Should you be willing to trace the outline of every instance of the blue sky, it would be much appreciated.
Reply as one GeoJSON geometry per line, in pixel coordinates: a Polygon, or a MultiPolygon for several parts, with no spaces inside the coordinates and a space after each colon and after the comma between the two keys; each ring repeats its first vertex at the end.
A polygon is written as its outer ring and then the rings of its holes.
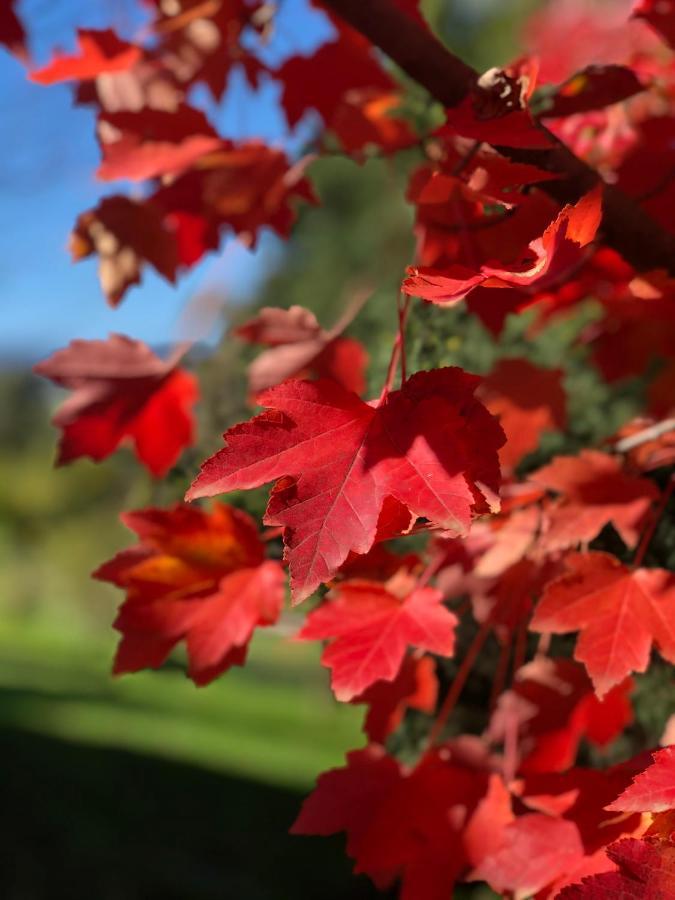
{"type": "MultiPolygon", "coordinates": [[[[69,85],[42,87],[28,82],[24,66],[0,48],[0,114],[3,125],[3,159],[0,168],[0,363],[10,360],[35,361],[74,337],[102,337],[115,330],[158,344],[180,337],[184,319],[181,313],[190,299],[207,288],[221,290],[231,303],[249,297],[282,252],[278,241],[269,235],[263,239],[257,253],[249,253],[234,241],[219,255],[212,255],[173,287],[146,269],[142,287],[131,289],[122,305],[116,311],[107,307],[97,281],[95,260],[72,264],[67,249],[68,234],[79,213],[95,204],[101,195],[125,189],[125,185],[101,185],[92,176],[99,162],[93,109],[73,106],[69,85]]],[[[55,47],[72,51],[76,27],[116,27],[120,34],[131,38],[141,23],[138,0],[58,0],[22,0],[18,8],[27,25],[34,66],[46,64],[55,47]]],[[[207,110],[226,137],[260,137],[293,150],[301,142],[303,134],[289,135],[278,107],[278,87],[266,84],[255,96],[237,79],[221,110],[207,110]]],[[[303,0],[285,0],[279,24],[280,52],[309,52],[330,35],[330,27],[318,13],[308,16],[303,0]]],[[[192,102],[205,101],[199,94],[192,102]]]]}

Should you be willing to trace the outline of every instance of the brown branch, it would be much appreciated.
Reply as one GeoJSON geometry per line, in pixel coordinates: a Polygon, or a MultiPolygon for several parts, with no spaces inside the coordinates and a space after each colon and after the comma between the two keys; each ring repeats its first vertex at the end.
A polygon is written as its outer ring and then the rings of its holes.
{"type": "MultiPolygon", "coordinates": [[[[447,108],[460,104],[478,80],[478,73],[445,48],[435,36],[388,0],[323,0],[324,5],[361,33],[395,62],[402,70],[447,108]]],[[[640,207],[639,203],[617,188],[603,182],[603,233],[605,242],[616,250],[638,270],[664,269],[675,276],[675,237],[667,232],[640,207]]],[[[499,152],[513,160],[533,164],[547,171],[565,174],[565,179],[543,183],[541,188],[561,203],[575,202],[601,180],[598,173],[577,157],[547,130],[553,146],[550,150],[527,150],[498,147],[499,152]]]]}

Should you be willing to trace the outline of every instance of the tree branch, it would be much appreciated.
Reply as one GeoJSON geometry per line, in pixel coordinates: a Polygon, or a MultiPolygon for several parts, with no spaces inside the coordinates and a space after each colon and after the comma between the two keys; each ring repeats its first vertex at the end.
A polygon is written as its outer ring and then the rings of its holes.
{"type": "MultiPolygon", "coordinates": [[[[367,38],[444,106],[453,107],[462,102],[479,77],[477,72],[445,48],[438,39],[389,0],[323,0],[324,5],[367,38]]],[[[605,242],[616,250],[638,270],[664,269],[675,276],[675,237],[663,229],[636,201],[614,186],[603,183],[603,233],[605,242]]],[[[564,179],[542,184],[542,189],[561,203],[574,203],[601,180],[598,173],[577,157],[552,134],[545,129],[553,145],[550,150],[527,150],[498,147],[499,152],[515,161],[531,163],[545,170],[566,175],[564,179]]]]}
{"type": "Polygon", "coordinates": [[[655,440],[670,432],[675,430],[675,418],[668,418],[644,429],[617,442],[614,446],[614,451],[621,454],[626,453],[644,444],[655,440]]]}

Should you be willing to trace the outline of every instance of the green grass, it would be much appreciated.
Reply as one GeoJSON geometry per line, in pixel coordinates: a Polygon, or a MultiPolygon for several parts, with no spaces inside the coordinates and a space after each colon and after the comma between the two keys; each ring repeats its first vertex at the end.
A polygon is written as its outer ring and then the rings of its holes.
{"type": "Polygon", "coordinates": [[[317,648],[292,642],[263,632],[257,637],[246,668],[232,670],[209,687],[196,689],[178,667],[113,679],[109,674],[114,638],[76,634],[16,621],[0,622],[0,725],[86,744],[131,750],[216,771],[242,775],[271,784],[302,789],[309,788],[320,771],[341,764],[346,750],[364,743],[360,728],[360,709],[336,704],[328,691],[326,673],[319,665],[317,648]]]}

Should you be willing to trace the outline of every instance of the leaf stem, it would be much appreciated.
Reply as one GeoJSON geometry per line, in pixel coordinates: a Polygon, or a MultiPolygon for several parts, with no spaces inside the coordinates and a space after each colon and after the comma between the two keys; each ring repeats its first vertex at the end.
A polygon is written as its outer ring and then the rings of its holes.
{"type": "Polygon", "coordinates": [[[527,648],[527,622],[523,618],[519,623],[517,627],[516,639],[513,662],[513,674],[514,676],[525,663],[527,648]]]}
{"type": "Polygon", "coordinates": [[[492,623],[491,616],[488,616],[481,625],[472,642],[459,668],[456,676],[445,698],[428,736],[428,747],[432,748],[437,742],[453,709],[462,691],[475,662],[489,634],[492,623]]]}
{"type": "Polygon", "coordinates": [[[405,371],[406,367],[405,354],[405,327],[409,310],[411,297],[406,295],[405,301],[401,304],[401,293],[397,302],[398,310],[398,331],[394,342],[385,380],[380,397],[379,402],[382,403],[392,388],[399,361],[401,361],[402,377],[402,381],[405,381],[405,371]]]}
{"type": "Polygon", "coordinates": [[[499,656],[492,686],[489,707],[493,711],[496,706],[498,698],[503,692],[506,679],[511,648],[511,634],[509,634],[509,639],[501,644],[499,656]]]}

